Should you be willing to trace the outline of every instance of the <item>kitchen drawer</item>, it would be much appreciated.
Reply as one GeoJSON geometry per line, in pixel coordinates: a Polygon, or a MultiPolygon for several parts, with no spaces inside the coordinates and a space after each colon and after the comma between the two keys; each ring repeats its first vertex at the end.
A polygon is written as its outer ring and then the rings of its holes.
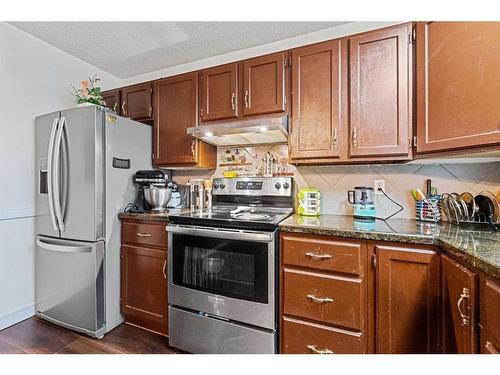
{"type": "Polygon", "coordinates": [[[167,239],[166,224],[151,224],[128,222],[122,222],[122,242],[125,243],[138,244],[166,248],[167,246],[167,239]]]}
{"type": "Polygon", "coordinates": [[[283,253],[283,264],[292,265],[343,273],[359,275],[363,274],[363,263],[365,258],[365,246],[361,241],[341,240],[334,239],[326,236],[302,235],[286,233],[282,235],[283,253]]]}
{"type": "Polygon", "coordinates": [[[334,276],[284,268],[284,314],[292,315],[362,331],[362,318],[365,305],[363,301],[364,295],[364,286],[361,279],[334,276]]]}
{"type": "Polygon", "coordinates": [[[485,279],[480,291],[481,304],[480,315],[480,322],[490,340],[496,347],[500,346],[500,285],[489,279],[485,279]]]}
{"type": "Polygon", "coordinates": [[[358,354],[364,353],[364,348],[362,334],[347,331],[319,324],[302,321],[287,317],[283,317],[282,328],[283,328],[282,337],[282,353],[287,354],[321,354],[321,351],[326,351],[323,354],[358,354]]]}

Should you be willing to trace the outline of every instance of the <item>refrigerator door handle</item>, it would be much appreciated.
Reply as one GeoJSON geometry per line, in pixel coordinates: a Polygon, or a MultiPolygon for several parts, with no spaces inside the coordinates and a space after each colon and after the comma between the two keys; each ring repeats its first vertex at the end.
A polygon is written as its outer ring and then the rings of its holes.
{"type": "Polygon", "coordinates": [[[35,243],[41,248],[47,250],[68,253],[86,253],[92,251],[92,247],[84,245],[60,245],[44,241],[43,239],[37,238],[35,243]]]}
{"type": "Polygon", "coordinates": [[[48,199],[49,211],[54,231],[58,232],[59,230],[56,219],[54,206],[54,202],[53,175],[53,158],[55,137],[59,122],[59,117],[54,118],[49,139],[48,153],[47,160],[47,183],[48,199]]]}
{"type": "Polygon", "coordinates": [[[54,166],[53,177],[54,185],[54,202],[55,212],[58,224],[61,232],[65,232],[65,225],[63,219],[61,200],[61,189],[60,172],[59,168],[61,163],[60,154],[63,132],[65,128],[65,124],[66,120],[65,117],[61,117],[60,125],[57,131],[55,144],[54,151],[54,156],[53,160],[54,166]]]}

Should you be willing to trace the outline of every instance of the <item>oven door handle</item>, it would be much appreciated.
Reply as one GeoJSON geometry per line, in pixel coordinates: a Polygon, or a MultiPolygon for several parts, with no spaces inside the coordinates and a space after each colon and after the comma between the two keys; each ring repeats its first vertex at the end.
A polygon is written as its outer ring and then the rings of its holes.
{"type": "Polygon", "coordinates": [[[240,240],[256,242],[272,242],[274,239],[274,233],[239,230],[235,230],[219,228],[213,228],[193,226],[187,226],[170,224],[166,227],[166,231],[170,233],[190,235],[191,236],[202,237],[217,238],[231,240],[240,240]]]}

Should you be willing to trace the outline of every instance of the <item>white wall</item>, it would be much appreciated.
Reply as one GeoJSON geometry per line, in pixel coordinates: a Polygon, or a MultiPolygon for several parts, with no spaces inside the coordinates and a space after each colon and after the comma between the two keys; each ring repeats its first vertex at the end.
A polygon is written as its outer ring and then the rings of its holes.
{"type": "Polygon", "coordinates": [[[73,106],[73,99],[67,91],[71,89],[71,84],[75,84],[95,73],[102,79],[102,85],[104,89],[123,85],[121,80],[32,36],[1,21],[0,26],[0,329],[32,315],[34,300],[34,202],[35,198],[34,155],[34,116],[73,106]]]}

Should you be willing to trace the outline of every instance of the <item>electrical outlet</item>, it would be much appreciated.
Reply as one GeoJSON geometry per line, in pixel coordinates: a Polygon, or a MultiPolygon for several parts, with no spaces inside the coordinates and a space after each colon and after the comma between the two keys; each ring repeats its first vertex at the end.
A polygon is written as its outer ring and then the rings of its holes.
{"type": "Polygon", "coordinates": [[[374,185],[375,195],[383,195],[383,193],[381,192],[384,191],[385,193],[385,180],[381,179],[382,180],[374,180],[374,185]],[[380,191],[379,189],[383,190],[382,191],[380,191]]]}

